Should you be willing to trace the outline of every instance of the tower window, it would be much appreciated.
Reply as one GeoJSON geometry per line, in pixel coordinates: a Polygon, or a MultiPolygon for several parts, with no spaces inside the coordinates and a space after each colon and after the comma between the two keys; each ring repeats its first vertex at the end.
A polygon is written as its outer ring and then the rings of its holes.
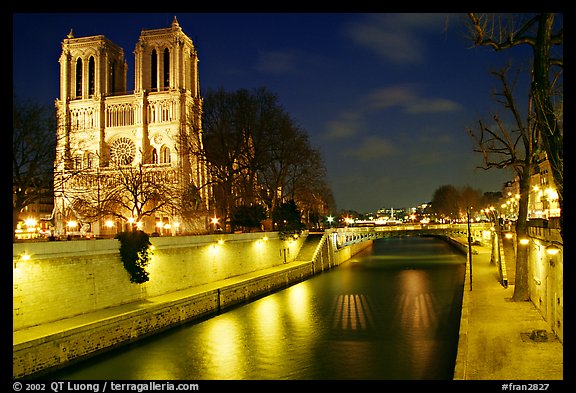
{"type": "Polygon", "coordinates": [[[90,96],[93,96],[95,92],[95,63],[94,58],[92,55],[89,60],[88,69],[88,82],[89,86],[88,87],[90,96]]]}
{"type": "Polygon", "coordinates": [[[76,64],[76,97],[82,97],[82,59],[78,58],[76,64]]]}
{"type": "Polygon", "coordinates": [[[169,65],[170,67],[169,60],[169,51],[167,47],[164,51],[163,59],[164,71],[164,88],[168,88],[170,84],[170,78],[169,65]]]}
{"type": "Polygon", "coordinates": [[[170,149],[166,146],[165,145],[161,147],[161,155],[160,157],[161,161],[159,162],[164,163],[169,163],[171,162],[170,153],[170,149]]]}
{"type": "Polygon", "coordinates": [[[154,90],[158,88],[157,75],[157,68],[158,70],[157,63],[157,53],[155,49],[152,50],[151,61],[151,88],[154,90]]]}

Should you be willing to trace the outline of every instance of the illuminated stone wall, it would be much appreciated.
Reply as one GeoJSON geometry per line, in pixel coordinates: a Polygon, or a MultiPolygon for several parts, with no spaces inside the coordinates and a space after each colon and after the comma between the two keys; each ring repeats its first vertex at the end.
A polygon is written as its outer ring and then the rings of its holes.
{"type": "Polygon", "coordinates": [[[150,264],[147,269],[151,279],[145,284],[132,284],[119,256],[119,242],[115,240],[94,240],[29,243],[14,243],[13,248],[13,328],[16,330],[126,303],[144,300],[148,298],[264,269],[293,261],[302,245],[304,237],[288,242],[279,239],[277,233],[254,233],[248,234],[192,236],[150,238],[154,248],[150,264]]]}
{"type": "Polygon", "coordinates": [[[150,273],[151,281],[143,285],[130,284],[117,255],[118,242],[114,241],[87,241],[67,242],[57,248],[50,243],[34,243],[14,245],[14,307],[20,309],[19,324],[31,324],[34,319],[59,317],[76,312],[82,307],[90,308],[94,302],[102,306],[104,297],[109,302],[126,302],[130,298],[142,301],[138,307],[112,308],[108,317],[92,320],[84,325],[40,337],[30,338],[26,329],[19,329],[13,341],[13,377],[17,378],[45,372],[139,339],[201,316],[207,315],[303,280],[314,274],[338,265],[372,244],[372,240],[368,239],[337,250],[327,238],[323,236],[310,260],[308,254],[299,256],[305,237],[290,242],[280,240],[276,234],[268,234],[267,240],[260,234],[163,238],[152,238],[155,248],[150,273]],[[148,295],[172,291],[163,301],[145,301],[148,295]],[[174,292],[183,285],[191,287],[188,291],[174,292]],[[282,268],[267,269],[285,263],[294,262],[282,268]],[[235,280],[224,279],[239,274],[244,274],[235,280]],[[219,283],[201,285],[205,279],[219,283]],[[30,260],[23,260],[22,255],[30,255],[30,260]],[[89,301],[73,302],[88,297],[89,301]],[[40,294],[32,292],[35,285],[40,294]]]}
{"type": "Polygon", "coordinates": [[[530,242],[527,246],[529,249],[528,264],[530,297],[532,301],[539,310],[541,314],[557,337],[563,342],[563,329],[564,325],[563,316],[563,250],[562,241],[558,230],[538,227],[529,227],[530,242]],[[556,255],[551,255],[546,252],[546,247],[553,244],[558,245],[559,251],[556,255]]]}

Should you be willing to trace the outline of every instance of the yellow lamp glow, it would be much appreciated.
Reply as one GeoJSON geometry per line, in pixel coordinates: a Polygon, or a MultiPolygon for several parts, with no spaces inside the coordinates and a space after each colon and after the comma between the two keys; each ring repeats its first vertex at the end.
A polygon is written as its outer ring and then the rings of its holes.
{"type": "Polygon", "coordinates": [[[550,255],[555,255],[559,253],[560,249],[560,248],[553,244],[552,244],[546,247],[546,253],[550,255]]]}

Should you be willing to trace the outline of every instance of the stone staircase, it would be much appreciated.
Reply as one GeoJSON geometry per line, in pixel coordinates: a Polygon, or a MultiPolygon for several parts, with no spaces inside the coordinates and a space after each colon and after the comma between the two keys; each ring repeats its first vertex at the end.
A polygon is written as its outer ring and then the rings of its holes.
{"type": "Polygon", "coordinates": [[[311,261],[314,254],[323,235],[323,233],[310,233],[307,237],[298,254],[294,261],[311,261]]]}

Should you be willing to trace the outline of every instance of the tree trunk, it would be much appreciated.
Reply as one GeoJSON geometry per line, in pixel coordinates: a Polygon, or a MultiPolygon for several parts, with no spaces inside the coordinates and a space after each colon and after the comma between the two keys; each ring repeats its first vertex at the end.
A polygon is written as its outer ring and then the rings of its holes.
{"type": "Polygon", "coordinates": [[[530,300],[528,276],[528,253],[529,245],[520,243],[522,239],[528,239],[528,230],[527,221],[529,186],[530,176],[532,165],[527,164],[519,178],[520,194],[518,217],[516,223],[516,242],[517,242],[515,283],[514,288],[513,301],[526,301],[530,300]]]}
{"type": "Polygon", "coordinates": [[[535,109],[538,127],[542,136],[541,140],[550,163],[552,174],[558,195],[560,210],[560,233],[562,236],[563,218],[563,139],[557,120],[552,102],[550,98],[552,94],[549,80],[550,76],[550,58],[552,27],[554,20],[554,14],[543,13],[540,17],[536,42],[533,48],[534,58],[533,66],[534,74],[534,78],[532,87],[535,104],[535,109]]]}

